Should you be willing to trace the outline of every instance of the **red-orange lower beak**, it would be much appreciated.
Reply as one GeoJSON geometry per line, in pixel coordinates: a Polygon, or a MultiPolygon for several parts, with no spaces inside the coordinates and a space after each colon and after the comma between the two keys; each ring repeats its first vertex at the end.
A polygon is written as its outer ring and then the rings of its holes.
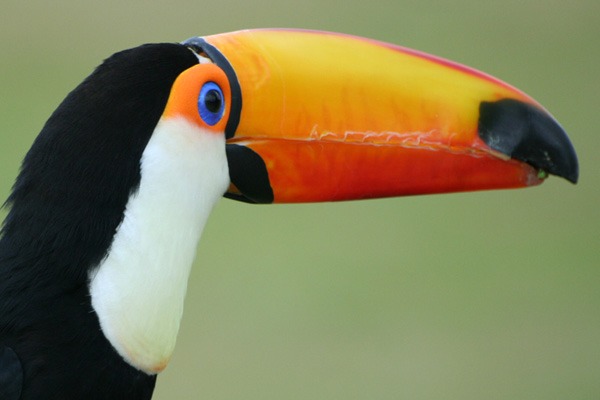
{"type": "Polygon", "coordinates": [[[191,43],[226,71],[232,88],[231,117],[226,130],[231,186],[226,196],[255,203],[331,201],[420,194],[521,187],[539,184],[548,172],[576,182],[578,170],[576,155],[564,131],[544,109],[526,95],[502,82],[466,67],[410,50],[366,39],[330,33],[286,30],[255,30],[191,39],[191,43]]]}
{"type": "MultiPolygon", "coordinates": [[[[480,151],[470,152],[466,149],[437,148],[423,144],[418,147],[395,144],[383,145],[322,141],[310,141],[303,143],[281,140],[264,140],[245,144],[246,148],[258,154],[264,162],[274,202],[309,202],[332,201],[437,193],[532,186],[542,182],[536,169],[519,161],[502,159],[480,151]]],[[[233,182],[228,194],[249,196],[255,184],[241,192],[233,182]]]]}

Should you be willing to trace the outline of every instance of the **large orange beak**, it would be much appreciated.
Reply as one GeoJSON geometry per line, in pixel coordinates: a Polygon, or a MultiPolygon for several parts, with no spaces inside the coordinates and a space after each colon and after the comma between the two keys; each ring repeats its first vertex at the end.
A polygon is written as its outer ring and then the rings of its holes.
{"type": "Polygon", "coordinates": [[[549,113],[527,95],[500,81],[472,69],[438,58],[389,44],[341,34],[292,30],[250,30],[191,39],[184,43],[221,67],[228,77],[232,95],[226,132],[231,184],[226,196],[253,203],[330,201],[434,193],[537,186],[550,173],[574,182],[578,179],[578,166],[575,152],[565,132],[549,113]]]}

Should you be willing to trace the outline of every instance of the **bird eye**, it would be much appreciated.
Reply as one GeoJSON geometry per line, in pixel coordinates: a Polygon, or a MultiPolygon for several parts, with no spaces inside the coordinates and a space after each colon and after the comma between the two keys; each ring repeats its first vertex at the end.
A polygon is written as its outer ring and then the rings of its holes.
{"type": "Polygon", "coordinates": [[[223,97],[223,93],[220,87],[215,82],[207,82],[202,86],[198,100],[198,109],[201,117],[204,122],[209,125],[212,126],[218,123],[222,118],[224,114],[225,104],[223,97]]]}

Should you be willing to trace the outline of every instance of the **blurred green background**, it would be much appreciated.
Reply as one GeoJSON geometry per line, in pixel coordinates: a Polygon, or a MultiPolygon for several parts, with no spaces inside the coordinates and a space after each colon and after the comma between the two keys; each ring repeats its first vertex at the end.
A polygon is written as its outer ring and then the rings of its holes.
{"type": "Polygon", "coordinates": [[[218,205],[206,229],[191,278],[183,322],[176,351],[169,367],[159,377],[155,399],[600,399],[600,161],[599,152],[600,99],[600,3],[596,0],[551,1],[507,0],[500,2],[451,1],[250,1],[246,0],[145,2],[139,1],[3,1],[0,15],[0,198],[7,197],[21,160],[42,125],[64,96],[108,54],[146,42],[179,41],[194,36],[255,27],[296,27],[339,31],[401,44],[465,63],[514,84],[544,104],[567,129],[580,157],[581,177],[577,187],[555,178],[534,189],[402,198],[334,204],[279,206],[252,206],[224,200],[218,205]]]}

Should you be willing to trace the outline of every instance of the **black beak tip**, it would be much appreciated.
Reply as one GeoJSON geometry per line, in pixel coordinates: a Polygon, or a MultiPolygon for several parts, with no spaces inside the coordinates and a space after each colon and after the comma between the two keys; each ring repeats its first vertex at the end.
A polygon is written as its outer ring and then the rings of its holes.
{"type": "Polygon", "coordinates": [[[520,160],[548,173],[563,177],[573,183],[577,183],[579,172],[577,156],[573,146],[564,130],[552,116],[545,111],[533,105],[514,99],[504,99],[494,102],[481,102],[478,132],[482,140],[493,149],[509,156],[514,159],[520,160]]]}

